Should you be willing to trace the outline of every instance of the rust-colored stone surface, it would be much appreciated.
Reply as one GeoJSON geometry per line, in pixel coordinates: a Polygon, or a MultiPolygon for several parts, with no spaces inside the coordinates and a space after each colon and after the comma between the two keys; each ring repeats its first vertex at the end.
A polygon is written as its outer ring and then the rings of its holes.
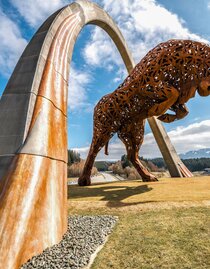
{"type": "Polygon", "coordinates": [[[58,160],[61,160],[67,163],[67,119],[63,112],[56,108],[52,102],[37,95],[37,99],[32,120],[27,139],[26,140],[23,149],[21,149],[21,153],[31,153],[44,156],[58,160]]]}
{"type": "Polygon", "coordinates": [[[1,218],[0,227],[0,233],[1,237],[0,246],[0,262],[1,268],[17,268],[31,257],[40,252],[45,248],[60,241],[67,228],[67,210],[66,203],[67,199],[66,164],[63,162],[39,156],[20,154],[15,157],[8,173],[1,185],[1,194],[0,198],[1,202],[0,213],[1,218]]]}
{"type": "Polygon", "coordinates": [[[105,144],[105,153],[108,154],[107,149],[110,138],[116,133],[126,147],[128,157],[141,176],[144,181],[155,181],[157,180],[141,163],[138,156],[139,149],[143,141],[145,119],[149,117],[158,116],[158,119],[167,123],[184,118],[188,114],[188,110],[185,104],[189,99],[195,96],[196,91],[202,96],[208,96],[210,93],[210,47],[205,44],[189,40],[169,40],[169,41],[158,45],[145,56],[125,80],[113,93],[106,95],[99,101],[94,110],[94,126],[92,142],[83,173],[78,181],[79,185],[90,185],[90,176],[93,163],[98,152],[105,144]],[[175,114],[165,113],[168,109],[174,112],[175,114]]]}
{"type": "Polygon", "coordinates": [[[72,38],[72,34],[79,21],[77,14],[72,14],[63,21],[59,27],[51,45],[46,62],[37,96],[32,119],[29,129],[27,138],[23,147],[20,152],[39,155],[67,162],[67,128],[66,124],[67,116],[67,96],[68,86],[66,78],[69,69],[68,66],[68,54],[69,44],[72,38]]]}
{"type": "Polygon", "coordinates": [[[62,21],[51,44],[38,91],[31,121],[26,140],[13,160],[8,172],[0,182],[0,263],[0,268],[17,269],[24,263],[33,256],[41,252],[46,248],[60,241],[67,228],[67,115],[67,95],[68,85],[66,80],[69,67],[69,60],[68,56],[69,44],[72,39],[74,31],[80,20],[76,13],[70,15],[62,21]]]}

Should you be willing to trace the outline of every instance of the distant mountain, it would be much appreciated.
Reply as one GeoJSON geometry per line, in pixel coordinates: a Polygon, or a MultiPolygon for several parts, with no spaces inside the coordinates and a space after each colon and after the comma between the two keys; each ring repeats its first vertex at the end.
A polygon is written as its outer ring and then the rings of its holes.
{"type": "Polygon", "coordinates": [[[181,159],[185,159],[198,158],[210,158],[210,148],[206,148],[204,149],[196,150],[187,152],[183,154],[181,154],[179,155],[181,159]]]}

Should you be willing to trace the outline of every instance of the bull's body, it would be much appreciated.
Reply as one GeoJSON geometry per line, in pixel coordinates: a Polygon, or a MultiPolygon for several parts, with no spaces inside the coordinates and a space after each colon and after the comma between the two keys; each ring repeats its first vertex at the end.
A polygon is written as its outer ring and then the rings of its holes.
{"type": "Polygon", "coordinates": [[[148,53],[136,66],[131,73],[119,87],[112,93],[105,96],[99,101],[94,110],[94,128],[92,144],[86,162],[83,173],[79,180],[79,185],[89,185],[91,169],[96,156],[99,150],[106,144],[105,151],[106,155],[108,142],[115,132],[125,145],[128,157],[141,176],[144,181],[153,181],[157,179],[144,168],[138,157],[138,153],[143,140],[145,119],[154,116],[159,116],[158,119],[165,122],[170,122],[185,117],[188,113],[185,103],[191,98],[195,96],[196,89],[201,96],[206,96],[210,94],[210,47],[205,44],[188,40],[172,40],[160,44],[148,53]],[[174,114],[163,114],[169,109],[174,111],[174,114]]]}

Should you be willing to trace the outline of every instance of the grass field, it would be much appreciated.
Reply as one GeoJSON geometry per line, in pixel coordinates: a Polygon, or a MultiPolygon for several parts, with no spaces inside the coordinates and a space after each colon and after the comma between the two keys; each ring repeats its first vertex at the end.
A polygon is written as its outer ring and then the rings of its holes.
{"type": "Polygon", "coordinates": [[[95,185],[88,187],[69,186],[69,213],[86,215],[107,214],[115,215],[119,217],[119,221],[105,246],[99,254],[91,268],[94,269],[104,269],[113,268],[117,269],[164,268],[210,268],[210,177],[202,177],[204,178],[184,179],[163,179],[158,182],[150,183],[145,183],[136,181],[118,182],[106,184],[95,185]]]}

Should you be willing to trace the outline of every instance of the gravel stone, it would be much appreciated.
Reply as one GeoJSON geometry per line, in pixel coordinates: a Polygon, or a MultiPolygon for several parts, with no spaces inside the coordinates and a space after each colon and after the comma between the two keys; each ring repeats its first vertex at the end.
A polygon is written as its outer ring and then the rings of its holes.
{"type": "Polygon", "coordinates": [[[39,269],[49,269],[53,268],[68,269],[78,269],[83,268],[88,265],[91,255],[95,252],[98,247],[104,243],[106,238],[111,232],[118,219],[117,217],[113,216],[103,215],[105,216],[72,216],[68,218],[68,229],[61,241],[61,242],[51,247],[46,249],[40,254],[31,258],[30,260],[20,267],[20,269],[39,269]]]}

